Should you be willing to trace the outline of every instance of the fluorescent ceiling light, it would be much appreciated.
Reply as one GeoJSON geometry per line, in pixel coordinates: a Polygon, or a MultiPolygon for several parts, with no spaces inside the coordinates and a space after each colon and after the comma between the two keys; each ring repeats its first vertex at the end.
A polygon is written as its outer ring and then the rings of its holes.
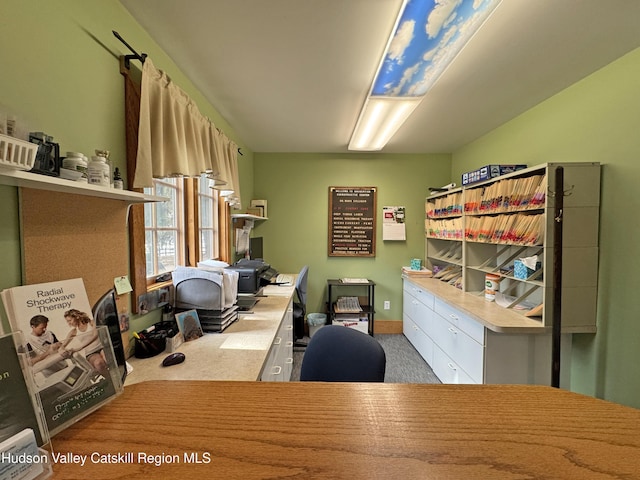
{"type": "Polygon", "coordinates": [[[361,113],[349,145],[349,150],[372,151],[381,150],[418,105],[421,99],[417,98],[411,99],[401,99],[390,97],[369,97],[361,113]]]}
{"type": "Polygon", "coordinates": [[[415,109],[432,86],[502,0],[404,0],[393,33],[390,38],[368,96],[359,117],[349,145],[349,150],[381,150],[415,109]]]}

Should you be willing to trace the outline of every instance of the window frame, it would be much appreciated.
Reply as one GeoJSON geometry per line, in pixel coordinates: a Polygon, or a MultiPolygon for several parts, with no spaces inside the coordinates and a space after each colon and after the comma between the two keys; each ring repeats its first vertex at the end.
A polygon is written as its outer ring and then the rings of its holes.
{"type": "Polygon", "coordinates": [[[165,271],[159,271],[157,268],[160,256],[158,253],[159,247],[158,237],[161,232],[175,232],[176,245],[175,260],[176,265],[181,265],[186,263],[186,259],[188,235],[187,229],[188,215],[188,204],[186,196],[185,182],[183,178],[174,177],[166,179],[154,179],[153,187],[145,189],[145,193],[163,196],[163,192],[157,192],[160,186],[174,190],[175,200],[174,210],[176,214],[172,225],[157,226],[157,210],[162,205],[154,202],[145,204],[144,227],[145,259],[145,271],[147,267],[147,234],[150,232],[153,238],[153,250],[155,254],[153,259],[154,271],[151,275],[146,270],[147,285],[153,285],[159,275],[172,271],[172,269],[165,271]],[[150,219],[147,219],[147,212],[150,212],[150,219]]]}

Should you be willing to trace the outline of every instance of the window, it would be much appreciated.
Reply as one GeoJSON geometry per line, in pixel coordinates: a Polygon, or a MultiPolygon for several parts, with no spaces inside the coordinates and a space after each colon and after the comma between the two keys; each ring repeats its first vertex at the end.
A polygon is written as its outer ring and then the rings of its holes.
{"type": "Polygon", "coordinates": [[[199,178],[198,183],[199,187],[197,191],[199,210],[199,237],[200,241],[199,256],[199,260],[213,259],[219,257],[219,246],[218,237],[219,230],[218,213],[218,191],[213,189],[209,188],[209,181],[204,175],[199,178]]]}
{"type": "Polygon", "coordinates": [[[185,239],[183,179],[179,178],[154,179],[154,187],[145,189],[146,193],[170,198],[167,202],[145,204],[144,220],[145,228],[145,241],[146,273],[147,277],[153,277],[173,270],[179,265],[184,265],[185,239]]]}
{"type": "Polygon", "coordinates": [[[171,178],[154,180],[154,187],[145,189],[146,193],[170,198],[167,202],[145,204],[144,210],[146,273],[148,283],[153,283],[156,276],[172,271],[179,265],[196,266],[198,261],[220,258],[219,209],[219,201],[218,190],[209,189],[209,181],[204,174],[199,178],[171,178]]]}

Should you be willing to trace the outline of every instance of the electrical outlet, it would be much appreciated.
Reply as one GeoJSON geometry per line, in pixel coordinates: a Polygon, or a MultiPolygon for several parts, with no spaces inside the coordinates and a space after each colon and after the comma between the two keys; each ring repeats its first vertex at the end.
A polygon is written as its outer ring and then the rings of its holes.
{"type": "Polygon", "coordinates": [[[384,310],[389,310],[390,308],[390,301],[386,300],[388,301],[384,301],[384,310]]]}

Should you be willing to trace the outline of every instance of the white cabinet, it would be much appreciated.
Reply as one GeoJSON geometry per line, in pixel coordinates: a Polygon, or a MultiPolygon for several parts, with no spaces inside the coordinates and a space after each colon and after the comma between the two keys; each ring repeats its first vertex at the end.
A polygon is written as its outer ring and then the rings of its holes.
{"type": "Polygon", "coordinates": [[[266,361],[264,365],[261,377],[261,381],[290,381],[293,365],[293,309],[292,302],[290,302],[285,313],[282,321],[274,339],[266,361]]]}
{"type": "Polygon", "coordinates": [[[432,329],[433,316],[435,315],[433,308],[434,296],[415,285],[409,282],[405,282],[403,293],[403,332],[423,358],[432,366],[433,360],[433,350],[434,346],[432,338],[428,334],[432,329]]]}
{"type": "MultiPolygon", "coordinates": [[[[405,335],[443,383],[468,384],[492,383],[497,384],[551,384],[551,332],[546,328],[523,325],[521,334],[515,325],[505,331],[495,331],[483,323],[482,319],[444,300],[430,290],[434,286],[442,288],[437,280],[429,279],[414,280],[405,278],[403,289],[403,331],[405,335]]],[[[562,365],[561,386],[569,386],[571,339],[569,333],[562,336],[562,365]]],[[[477,315],[483,315],[482,309],[477,308],[477,315]]],[[[500,330],[500,326],[490,326],[500,330]]],[[[462,291],[457,295],[465,295],[462,291]]],[[[465,308],[473,308],[473,304],[465,308]]]]}

